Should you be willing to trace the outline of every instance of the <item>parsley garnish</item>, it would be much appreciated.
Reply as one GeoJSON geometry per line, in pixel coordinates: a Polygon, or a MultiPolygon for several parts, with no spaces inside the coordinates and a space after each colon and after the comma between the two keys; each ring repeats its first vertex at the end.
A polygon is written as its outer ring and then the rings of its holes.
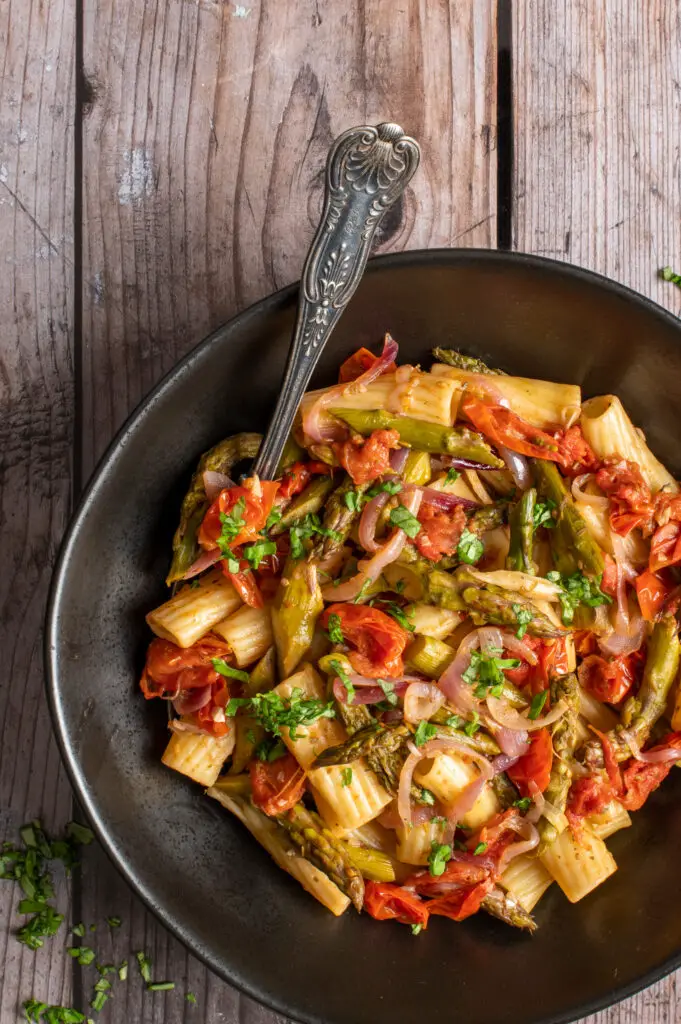
{"type": "Polygon", "coordinates": [[[244,516],[245,504],[245,499],[242,495],[235,504],[230,514],[220,512],[221,531],[220,535],[217,539],[217,544],[224,558],[232,557],[231,545],[238,535],[245,524],[244,516]]]}
{"type": "Polygon", "coordinates": [[[247,672],[234,668],[221,658],[213,658],[211,661],[214,668],[219,674],[227,678],[231,678],[243,683],[249,683],[249,675],[247,672]]]}
{"type": "Polygon", "coordinates": [[[342,787],[346,787],[350,785],[352,781],[353,773],[352,768],[348,766],[341,769],[341,783],[342,787]]]}
{"type": "Polygon", "coordinates": [[[374,580],[367,578],[362,585],[362,586],[356,597],[355,597],[352,604],[357,604],[361,602],[366,596],[374,580]]]}
{"type": "Polygon", "coordinates": [[[411,931],[414,936],[417,936],[421,932],[423,928],[423,924],[413,924],[409,927],[411,927],[411,931]]]}
{"type": "Polygon", "coordinates": [[[106,917],[106,920],[110,927],[117,928],[121,926],[121,918],[116,916],[106,917]]]}
{"type": "Polygon", "coordinates": [[[379,493],[384,492],[394,496],[402,491],[402,483],[398,480],[387,480],[373,485],[366,493],[366,498],[371,498],[376,497],[379,493]]]}
{"type": "MultiPolygon", "coordinates": [[[[469,666],[462,675],[463,680],[470,685],[475,685],[474,695],[479,698],[485,698],[489,695],[499,698],[502,694],[505,677],[502,670],[520,667],[519,659],[506,659],[498,657],[493,653],[489,653],[474,649],[471,653],[471,658],[469,666]]],[[[494,648],[500,655],[502,651],[494,648]]]]}
{"type": "Polygon", "coordinates": [[[191,1004],[195,1005],[197,1001],[196,997],[193,992],[188,992],[185,996],[186,1001],[191,1004]]]}
{"type": "Polygon", "coordinates": [[[84,966],[91,964],[95,959],[96,955],[94,950],[89,947],[67,947],[67,952],[72,958],[76,959],[79,965],[84,966]]]}
{"type": "Polygon", "coordinates": [[[583,604],[589,607],[596,607],[613,602],[609,595],[604,594],[600,588],[602,576],[593,579],[578,571],[571,575],[566,575],[556,571],[547,572],[546,578],[561,587],[561,592],[558,596],[561,604],[563,624],[570,625],[573,621],[575,611],[579,604],[583,604]]]}
{"type": "Polygon", "coordinates": [[[328,623],[328,637],[332,644],[343,644],[344,640],[341,625],[341,620],[339,614],[334,613],[329,616],[328,623]]]}
{"type": "Polygon", "coordinates": [[[147,984],[151,982],[151,961],[142,950],[136,953],[136,957],[138,964],[141,977],[147,984]]]}
{"type": "Polygon", "coordinates": [[[662,279],[668,282],[674,283],[677,287],[681,287],[681,275],[673,271],[673,269],[669,266],[665,266],[660,271],[660,275],[662,279]]]}
{"type": "Polygon", "coordinates": [[[336,674],[342,683],[346,690],[348,704],[353,704],[355,693],[355,689],[342,663],[338,659],[334,659],[329,662],[331,668],[336,674]]]}
{"type": "Polygon", "coordinates": [[[556,523],[553,513],[557,507],[556,502],[549,498],[544,502],[538,502],[534,505],[533,512],[533,527],[535,531],[542,526],[547,529],[551,529],[555,527],[556,523]]]}
{"type": "Polygon", "coordinates": [[[321,718],[335,718],[335,712],[332,701],[327,703],[315,698],[304,698],[302,689],[295,687],[287,699],[272,691],[256,695],[251,698],[233,698],[227,703],[226,714],[232,718],[240,707],[247,707],[254,717],[258,720],[265,730],[279,736],[282,728],[288,728],[291,740],[296,740],[298,736],[296,730],[299,726],[311,724],[321,718]]]}
{"type": "Polygon", "coordinates": [[[249,563],[253,569],[258,569],[263,559],[276,553],[277,549],[276,545],[273,541],[267,540],[262,540],[249,545],[244,546],[242,550],[242,555],[249,563]]]}
{"type": "Polygon", "coordinates": [[[524,814],[530,808],[532,801],[530,797],[524,797],[514,801],[513,806],[518,807],[524,814]]]}
{"type": "Polygon", "coordinates": [[[445,721],[445,725],[451,728],[458,729],[461,727],[463,719],[458,715],[456,714],[451,714],[445,721]]]}
{"type": "Polygon", "coordinates": [[[420,801],[423,805],[430,806],[434,806],[435,802],[435,798],[433,793],[425,787],[421,787],[420,801]]]}
{"type": "Polygon", "coordinates": [[[323,527],[318,515],[309,512],[307,515],[294,523],[289,530],[291,557],[297,560],[303,557],[306,551],[302,542],[316,535],[330,538],[337,541],[341,539],[341,535],[335,531],[323,527]]]}
{"type": "Polygon", "coordinates": [[[418,725],[414,735],[414,742],[417,747],[420,747],[437,735],[437,727],[423,719],[418,725]]]}
{"type": "Polygon", "coordinates": [[[412,539],[416,537],[421,529],[421,525],[416,517],[403,505],[401,504],[391,510],[389,520],[392,525],[402,529],[408,537],[412,539]]]}
{"type": "Polygon", "coordinates": [[[72,1008],[47,1004],[34,999],[27,999],[22,1005],[26,1021],[38,1024],[41,1020],[45,1024],[83,1024],[86,1020],[84,1014],[72,1008]]]}
{"type": "Polygon", "coordinates": [[[488,843],[484,842],[478,843],[473,852],[475,857],[483,854],[487,851],[488,847],[488,843]]]}
{"type": "Polygon", "coordinates": [[[266,738],[257,745],[255,749],[255,756],[261,761],[273,762],[286,754],[287,750],[283,742],[280,738],[266,738]]]}
{"type": "Polygon", "coordinates": [[[527,626],[533,621],[533,613],[528,609],[524,609],[519,603],[513,603],[512,608],[518,624],[518,629],[516,632],[516,636],[518,639],[522,639],[527,631],[527,626]]]}
{"type": "Polygon", "coordinates": [[[393,618],[404,629],[410,632],[414,632],[415,628],[413,624],[409,620],[407,613],[398,605],[394,602],[389,602],[382,605],[382,609],[393,618]]]}
{"type": "Polygon", "coordinates": [[[531,720],[536,720],[542,712],[548,696],[548,690],[545,690],[540,693],[536,694],[532,699],[530,710],[527,717],[531,720]]]}
{"type": "Polygon", "coordinates": [[[349,490],[344,493],[343,498],[344,503],[348,510],[353,513],[359,512],[362,506],[363,495],[360,491],[349,490]]]}
{"type": "Polygon", "coordinates": [[[387,702],[391,707],[395,707],[398,703],[398,698],[395,692],[395,687],[394,683],[381,679],[377,679],[376,681],[378,685],[382,690],[385,696],[387,702]]]}
{"type": "Polygon", "coordinates": [[[457,555],[460,560],[467,564],[475,564],[481,557],[484,551],[484,546],[479,537],[471,532],[466,528],[464,528],[457,546],[457,555]]]}
{"type": "Polygon", "coordinates": [[[395,582],[394,587],[395,592],[399,595],[401,595],[405,589],[406,583],[405,579],[401,578],[395,582]]]}
{"type": "Polygon", "coordinates": [[[128,961],[124,959],[121,963],[118,968],[118,974],[119,980],[123,981],[127,980],[128,972],[128,961]]]}
{"type": "Polygon", "coordinates": [[[283,514],[280,508],[274,505],[267,518],[265,526],[265,530],[268,531],[277,523],[281,520],[283,514]]]}
{"type": "Polygon", "coordinates": [[[444,482],[446,486],[455,482],[460,476],[460,472],[456,468],[452,467],[448,469],[444,482]]]}
{"type": "Polygon", "coordinates": [[[102,1009],[109,997],[108,993],[110,992],[111,987],[111,983],[104,978],[100,978],[95,984],[94,989],[94,997],[90,1004],[93,1009],[98,1012],[102,1009]]]}
{"type": "Polygon", "coordinates": [[[428,865],[431,876],[438,877],[444,873],[447,862],[451,860],[452,852],[451,846],[447,844],[440,844],[434,839],[431,845],[431,851],[428,857],[428,865]]]}
{"type": "Polygon", "coordinates": [[[479,713],[474,710],[472,720],[466,723],[464,727],[464,732],[467,736],[471,737],[480,729],[479,722],[479,713]]]}

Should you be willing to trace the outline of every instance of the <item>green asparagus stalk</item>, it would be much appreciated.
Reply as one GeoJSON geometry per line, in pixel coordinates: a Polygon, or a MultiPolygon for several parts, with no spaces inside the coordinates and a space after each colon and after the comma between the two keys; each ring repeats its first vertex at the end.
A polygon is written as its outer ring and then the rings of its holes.
{"type": "Polygon", "coordinates": [[[550,618],[540,611],[521,594],[490,585],[483,586],[478,581],[475,586],[465,587],[461,596],[474,622],[479,625],[487,623],[516,630],[519,620],[526,615],[531,616],[526,625],[528,634],[540,637],[553,638],[565,635],[567,631],[556,626],[550,618]]]}
{"type": "Polygon", "coordinates": [[[359,846],[355,846],[345,841],[341,841],[348,858],[361,873],[365,879],[381,882],[394,882],[396,877],[394,865],[390,857],[385,853],[381,851],[359,846]]]}
{"type": "Polygon", "coordinates": [[[277,652],[277,658],[281,677],[285,678],[292,674],[311,644],[317,619],[323,609],[323,600],[317,576],[316,566],[289,558],[286,563],[271,611],[272,626],[277,652]]]}
{"type": "Polygon", "coordinates": [[[273,645],[262,657],[251,671],[249,675],[249,682],[244,684],[244,697],[251,697],[259,693],[271,690],[274,686],[276,682],[276,651],[273,645]]]}
{"type": "Polygon", "coordinates": [[[372,717],[371,723],[354,733],[349,739],[338,745],[326,748],[323,752],[318,755],[312,767],[315,768],[349,764],[361,757],[366,756],[374,745],[379,742],[384,731],[380,724],[372,717]]]}
{"type": "Polygon", "coordinates": [[[494,775],[491,781],[492,788],[501,806],[504,810],[514,805],[519,798],[519,793],[505,772],[501,772],[494,775]]]}
{"type": "Polygon", "coordinates": [[[343,546],[360,514],[359,499],[368,488],[369,484],[355,485],[350,476],[346,474],[341,484],[331,493],[326,502],[323,523],[324,530],[332,531],[332,536],[321,537],[312,547],[308,557],[308,561],[316,561],[329,556],[343,546]],[[353,500],[349,505],[346,500],[346,495],[353,493],[353,500]]]}
{"type": "MultiPolygon", "coordinates": [[[[622,713],[622,725],[640,747],[646,742],[655,724],[665,712],[669,693],[678,673],[681,646],[679,640],[679,628],[674,614],[665,614],[654,626],[648,647],[642,683],[637,695],[626,700],[622,713]]],[[[627,758],[631,752],[624,743],[627,758]]],[[[617,726],[615,731],[618,735],[621,730],[617,726]]]]}
{"type": "MultiPolygon", "coordinates": [[[[552,739],[554,754],[549,783],[544,795],[546,799],[558,812],[563,813],[566,807],[568,794],[572,781],[574,755],[578,740],[578,726],[580,706],[580,693],[577,677],[573,674],[552,680],[551,686],[551,700],[554,705],[561,700],[568,706],[566,712],[552,727],[552,739]]],[[[543,853],[558,837],[559,832],[554,823],[542,816],[538,824],[540,839],[539,853],[543,853]]]]}
{"type": "Polygon", "coordinates": [[[277,470],[277,478],[290,466],[296,462],[304,459],[306,455],[305,449],[302,448],[295,439],[293,432],[291,432],[286,440],[280,461],[277,470]]]}
{"type": "Polygon", "coordinates": [[[206,470],[228,475],[239,461],[256,457],[262,439],[261,435],[253,433],[241,433],[225,439],[203,455],[199,462],[181,506],[180,521],[172,542],[173,555],[170,569],[165,582],[169,585],[181,579],[200,553],[197,536],[200,525],[209,506],[203,482],[203,474],[206,470]]]}
{"type": "Polygon", "coordinates": [[[529,488],[521,497],[514,507],[509,518],[510,532],[510,545],[506,565],[509,570],[536,575],[537,567],[533,559],[534,525],[533,515],[536,502],[537,493],[534,488],[529,488]]]}
{"type": "Polygon", "coordinates": [[[468,517],[467,527],[469,531],[479,536],[488,531],[499,527],[503,525],[506,519],[508,506],[506,502],[500,502],[495,504],[487,505],[473,511],[468,517]]]}
{"type": "Polygon", "coordinates": [[[449,365],[464,371],[478,374],[491,375],[506,375],[502,370],[489,367],[486,363],[481,360],[474,357],[465,355],[457,350],[436,347],[432,349],[432,354],[435,361],[449,365]]]}
{"type": "Polygon", "coordinates": [[[454,611],[466,611],[466,604],[460,593],[454,577],[445,572],[431,568],[424,580],[424,601],[454,611]]]}
{"type": "Polygon", "coordinates": [[[364,436],[369,436],[373,431],[381,429],[392,429],[397,431],[403,444],[423,451],[438,454],[446,454],[481,463],[492,468],[504,468],[504,463],[493,452],[482,436],[465,427],[448,427],[404,416],[393,415],[384,410],[332,409],[331,413],[348,424],[352,429],[364,436]]]}
{"type": "Polygon", "coordinates": [[[481,906],[487,913],[512,926],[532,933],[536,930],[537,926],[532,916],[522,906],[515,896],[500,886],[496,886],[483,900],[481,906]]]}
{"type": "Polygon", "coordinates": [[[604,568],[604,553],[591,535],[585,521],[577,509],[568,488],[555,463],[537,459],[533,462],[538,491],[543,498],[552,500],[556,504],[558,517],[556,528],[550,531],[549,536],[557,567],[561,572],[572,573],[578,570],[597,576],[602,575],[604,568]]]}
{"type": "Polygon", "coordinates": [[[230,797],[248,797],[251,793],[251,781],[250,774],[245,773],[237,775],[222,775],[214,784],[212,788],[217,790],[225,794],[230,797]]]}
{"type": "Polygon", "coordinates": [[[431,461],[429,453],[423,451],[411,450],[408,454],[402,474],[402,479],[405,484],[421,486],[425,486],[431,481],[431,461]]]}
{"type": "Polygon", "coordinates": [[[285,828],[303,856],[323,871],[352,901],[358,911],[362,908],[364,896],[364,883],[361,873],[351,860],[345,847],[324,824],[317,814],[306,809],[303,804],[298,803],[287,813],[277,816],[278,823],[285,828]]]}
{"type": "Polygon", "coordinates": [[[336,699],[332,688],[332,680],[339,675],[339,666],[342,671],[349,675],[354,672],[353,667],[346,655],[338,652],[332,652],[321,657],[318,662],[319,669],[328,676],[328,699],[333,700],[338,719],[342,722],[350,736],[374,724],[375,720],[368,707],[361,704],[346,704],[336,699]]]}
{"type": "Polygon", "coordinates": [[[269,531],[270,536],[276,536],[282,533],[298,520],[309,514],[318,513],[323,506],[327,497],[334,488],[334,482],[332,476],[318,476],[313,479],[302,492],[292,500],[283,513],[281,518],[269,531]]]}
{"type": "Polygon", "coordinates": [[[265,731],[260,723],[254,718],[248,715],[238,714],[234,720],[235,736],[235,744],[232,756],[232,763],[229,771],[229,775],[238,776],[243,772],[252,758],[256,748],[265,737],[265,731]]]}

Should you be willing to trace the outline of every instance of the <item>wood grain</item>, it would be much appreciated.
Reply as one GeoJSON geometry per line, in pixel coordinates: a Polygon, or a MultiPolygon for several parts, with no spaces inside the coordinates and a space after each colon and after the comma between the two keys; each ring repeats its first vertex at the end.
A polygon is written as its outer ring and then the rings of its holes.
{"type": "MultiPolygon", "coordinates": [[[[675,287],[658,279],[658,268],[681,262],[681,177],[678,170],[681,151],[681,23],[678,5],[657,2],[640,5],[621,0],[587,3],[576,0],[535,0],[533,4],[513,3],[514,192],[513,215],[513,247],[586,266],[633,287],[676,313],[681,309],[681,295],[675,287]]],[[[589,1024],[665,1024],[681,1018],[676,991],[681,971],[638,995],[587,1019],[589,1024]]]]}
{"type": "MultiPolygon", "coordinates": [[[[480,0],[474,5],[418,0],[356,0],[342,4],[332,0],[252,0],[240,6],[220,0],[91,1],[85,7],[84,64],[89,103],[84,122],[84,227],[83,460],[86,474],[128,412],[185,351],[244,306],[297,278],[321,205],[324,160],[331,140],[351,124],[396,120],[419,138],[425,154],[416,194],[409,192],[400,211],[381,227],[380,251],[449,244],[490,246],[496,236],[496,95],[495,2],[480,0]]],[[[81,898],[87,920],[115,912],[125,919],[115,938],[117,955],[145,947],[155,960],[154,973],[177,981],[178,993],[150,997],[131,985],[107,1009],[107,1023],[191,1020],[271,1024],[276,1018],[208,973],[144,911],[101,856],[94,851],[88,855],[81,898]],[[196,993],[200,1007],[188,1011],[181,994],[186,988],[196,993]]]]}
{"type": "MultiPolygon", "coordinates": [[[[72,0],[55,0],[49,7],[38,0],[26,0],[20,4],[0,3],[0,237],[2,244],[0,283],[0,318],[3,326],[0,360],[0,642],[4,669],[0,678],[0,839],[15,835],[20,824],[42,814],[47,828],[61,827],[70,816],[71,797],[52,731],[43,691],[42,630],[46,595],[56,549],[70,510],[73,403],[72,322],[73,294],[73,213],[74,5],[72,0]]],[[[71,964],[59,939],[35,954],[15,941],[13,933],[23,919],[17,915],[18,887],[2,883],[0,893],[0,1021],[18,1020],[18,1004],[32,995],[56,1004],[70,1000],[71,964]]],[[[56,901],[62,910],[68,906],[68,889],[62,875],[57,886],[56,901]]]]}

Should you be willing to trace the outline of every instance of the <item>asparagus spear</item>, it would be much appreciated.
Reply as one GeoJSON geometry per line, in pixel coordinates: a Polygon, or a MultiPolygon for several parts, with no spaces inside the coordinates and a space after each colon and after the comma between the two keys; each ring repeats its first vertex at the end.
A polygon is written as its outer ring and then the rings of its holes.
{"type": "Polygon", "coordinates": [[[268,650],[262,657],[250,672],[248,683],[244,683],[244,696],[250,697],[273,688],[276,682],[276,654],[275,647],[271,646],[268,650]]]}
{"type": "Polygon", "coordinates": [[[338,745],[326,748],[323,752],[318,755],[312,767],[315,768],[349,764],[361,757],[367,755],[371,749],[380,739],[383,730],[380,724],[372,717],[371,723],[354,733],[349,739],[338,745]]]}
{"type": "Polygon", "coordinates": [[[572,573],[578,570],[598,576],[602,574],[604,569],[604,556],[603,552],[590,533],[585,521],[577,509],[568,488],[555,463],[543,460],[534,459],[534,468],[538,491],[543,498],[550,499],[556,503],[558,517],[556,528],[550,532],[550,541],[557,567],[561,572],[572,573]]]}
{"type": "Polygon", "coordinates": [[[467,527],[469,531],[479,536],[488,531],[499,527],[503,525],[506,519],[507,511],[507,502],[500,502],[493,504],[487,505],[473,511],[468,517],[467,527]]]}
{"type": "Polygon", "coordinates": [[[173,555],[170,569],[165,582],[169,585],[181,579],[200,553],[197,534],[203,518],[209,506],[203,482],[203,473],[207,471],[229,474],[234,466],[243,459],[254,458],[257,454],[262,438],[260,434],[250,433],[240,433],[224,440],[212,448],[201,457],[181,506],[180,521],[172,542],[173,555]]]}
{"type": "Polygon", "coordinates": [[[534,488],[529,488],[521,497],[514,507],[509,519],[510,531],[510,545],[506,565],[507,569],[536,575],[537,568],[533,558],[534,524],[533,516],[537,493],[534,488]]]}
{"type": "Polygon", "coordinates": [[[454,578],[446,572],[431,568],[424,580],[424,601],[442,607],[455,611],[466,611],[466,604],[462,598],[454,578]]]}
{"type": "Polygon", "coordinates": [[[341,484],[330,495],[325,505],[325,512],[322,526],[326,530],[333,531],[333,535],[320,538],[312,547],[308,556],[308,561],[315,561],[327,557],[339,549],[344,544],[360,514],[359,499],[368,488],[369,484],[355,485],[351,477],[346,474],[341,484]],[[350,507],[346,502],[346,495],[352,492],[357,497],[350,507]]]}
{"type": "Polygon", "coordinates": [[[272,626],[277,652],[278,663],[281,677],[285,678],[292,674],[311,644],[317,619],[323,609],[323,600],[317,577],[317,566],[289,558],[286,563],[271,611],[272,626]]]}
{"type": "Polygon", "coordinates": [[[332,409],[331,413],[348,424],[352,429],[364,436],[369,436],[373,431],[381,429],[392,429],[398,431],[402,444],[427,452],[439,454],[446,454],[480,463],[493,468],[504,468],[504,463],[492,451],[481,435],[465,427],[449,427],[399,415],[394,415],[384,410],[332,409]]]}
{"type": "Polygon", "coordinates": [[[512,926],[532,933],[536,931],[537,925],[533,918],[510,892],[498,885],[482,900],[481,906],[487,913],[512,926]]]}
{"type": "Polygon", "coordinates": [[[358,911],[362,909],[364,894],[364,883],[361,873],[351,860],[344,845],[324,825],[320,817],[315,813],[307,810],[302,803],[298,803],[288,812],[276,817],[277,822],[284,827],[303,856],[323,871],[352,901],[358,911]]]}
{"type": "Polygon", "coordinates": [[[355,671],[346,655],[338,652],[333,652],[321,657],[318,662],[319,669],[328,676],[327,696],[334,701],[337,716],[350,736],[375,723],[375,719],[366,705],[358,704],[348,704],[338,701],[333,693],[332,682],[338,675],[338,664],[349,675],[355,671]]]}
{"type": "Polygon", "coordinates": [[[523,595],[491,584],[483,583],[471,575],[467,567],[460,567],[454,575],[454,586],[461,590],[461,597],[474,622],[482,624],[486,622],[505,627],[517,629],[518,619],[528,614],[532,617],[527,622],[527,631],[532,635],[550,638],[564,635],[568,631],[556,626],[551,619],[542,612],[523,595]]]}
{"type": "MultiPolygon", "coordinates": [[[[561,700],[568,706],[566,712],[554,725],[552,731],[552,739],[554,755],[549,783],[544,795],[547,801],[562,814],[565,810],[568,794],[572,781],[572,764],[578,740],[578,725],[580,705],[579,687],[577,677],[573,674],[552,680],[551,686],[551,700],[553,705],[561,700]]],[[[542,817],[538,824],[541,843],[538,852],[543,853],[558,837],[559,833],[554,823],[542,817]]]]}
{"type": "Polygon", "coordinates": [[[350,861],[361,873],[364,878],[381,882],[394,882],[396,878],[394,865],[390,857],[384,852],[365,847],[357,846],[341,841],[343,846],[350,861]]]}
{"type": "Polygon", "coordinates": [[[447,364],[461,370],[478,374],[493,375],[506,375],[504,371],[495,368],[491,368],[483,361],[474,357],[465,355],[457,350],[436,347],[432,349],[432,354],[435,361],[447,364]]]}
{"type": "Polygon", "coordinates": [[[501,806],[504,810],[514,805],[519,798],[519,793],[505,772],[501,772],[494,775],[491,781],[492,788],[501,806]]]}
{"type": "Polygon", "coordinates": [[[334,482],[332,476],[318,476],[311,481],[303,491],[292,500],[283,513],[281,518],[269,531],[270,536],[275,536],[282,533],[298,520],[309,514],[318,513],[323,506],[327,497],[334,487],[334,482]]]}

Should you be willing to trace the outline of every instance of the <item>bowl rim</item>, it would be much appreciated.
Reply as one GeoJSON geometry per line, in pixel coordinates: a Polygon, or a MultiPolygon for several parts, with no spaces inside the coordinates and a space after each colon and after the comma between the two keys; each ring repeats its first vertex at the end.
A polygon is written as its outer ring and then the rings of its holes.
{"type": "MultiPolygon", "coordinates": [[[[107,857],[134,892],[168,931],[213,972],[236,989],[275,1012],[306,1024],[327,1024],[323,1016],[302,1012],[269,992],[233,975],[227,962],[213,958],[207,951],[197,949],[187,936],[181,922],[167,913],[138,879],[117,842],[115,831],[101,818],[95,798],[89,794],[64,715],[57,658],[60,612],[71,555],[83,522],[96,499],[102,479],[115,465],[117,456],[157,403],[179,378],[192,372],[194,363],[250,321],[258,319],[292,298],[298,291],[300,282],[296,281],[257,300],[210,333],[187,352],[136,405],[116,432],[97,462],[73,509],[59,548],[50,583],[46,607],[43,646],[45,685],[51,719],[59,750],[71,786],[107,857]]],[[[600,287],[644,309],[678,333],[681,346],[681,319],[648,297],[596,271],[551,258],[510,250],[441,247],[429,249],[406,250],[374,257],[369,260],[365,274],[396,267],[449,266],[477,263],[502,266],[514,263],[600,287]]],[[[583,1003],[567,1011],[542,1018],[542,1024],[569,1024],[632,996],[667,976],[681,965],[681,945],[677,952],[626,985],[614,987],[610,993],[583,1003]]]]}

